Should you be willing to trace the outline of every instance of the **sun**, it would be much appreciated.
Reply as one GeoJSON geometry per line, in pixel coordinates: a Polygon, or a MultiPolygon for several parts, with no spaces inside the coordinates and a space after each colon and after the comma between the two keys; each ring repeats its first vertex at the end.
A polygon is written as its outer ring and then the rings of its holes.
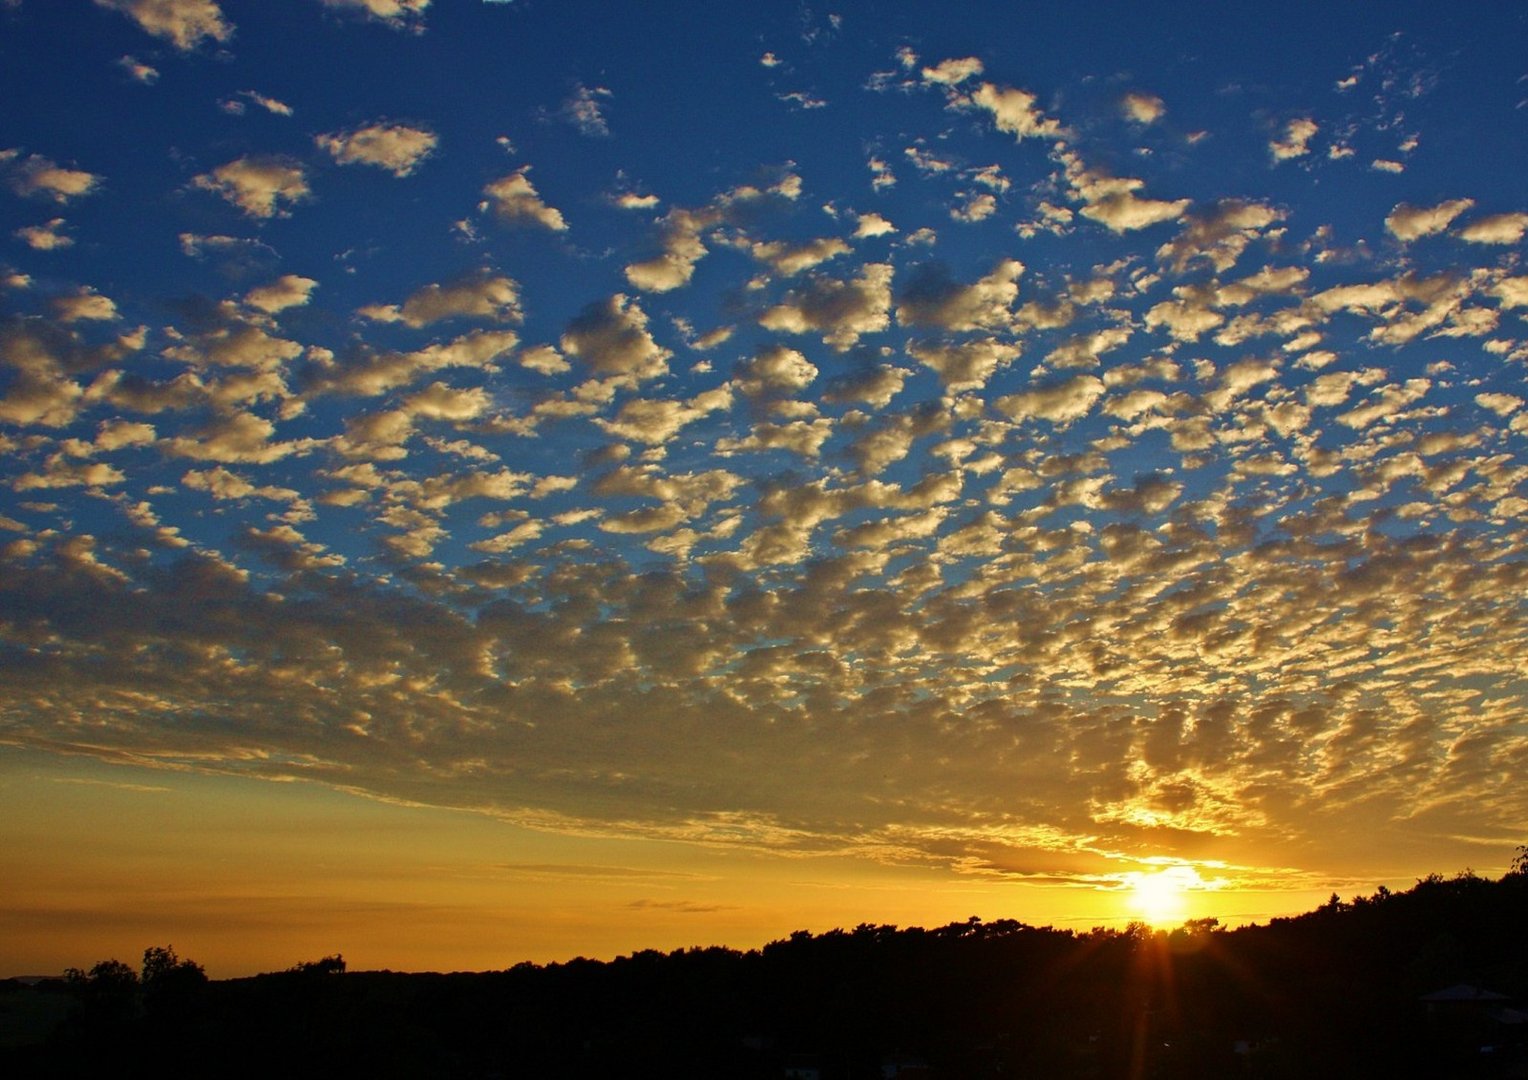
{"type": "Polygon", "coordinates": [[[1188,891],[1204,884],[1191,866],[1170,866],[1154,873],[1139,873],[1131,875],[1130,892],[1130,908],[1151,926],[1160,927],[1182,923],[1188,914],[1188,891]]]}

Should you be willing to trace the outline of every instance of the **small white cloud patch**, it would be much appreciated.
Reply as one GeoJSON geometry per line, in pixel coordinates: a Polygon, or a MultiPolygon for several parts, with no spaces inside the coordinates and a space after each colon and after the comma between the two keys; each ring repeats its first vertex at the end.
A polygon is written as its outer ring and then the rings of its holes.
{"type": "Polygon", "coordinates": [[[410,175],[437,147],[439,138],[431,129],[404,124],[379,121],[359,128],[316,136],[314,141],[340,164],[364,164],[383,169],[400,178],[410,175]]]}

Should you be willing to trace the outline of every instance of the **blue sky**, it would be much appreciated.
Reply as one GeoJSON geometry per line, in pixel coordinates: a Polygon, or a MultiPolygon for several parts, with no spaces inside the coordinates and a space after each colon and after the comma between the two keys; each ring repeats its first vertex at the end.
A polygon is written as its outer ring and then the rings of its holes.
{"type": "Polygon", "coordinates": [[[693,4],[431,3],[426,0],[9,0],[0,14],[0,447],[0,744],[13,800],[45,769],[121,767],[146,799],[155,774],[298,781],[397,806],[466,811],[544,836],[692,846],[717,858],[833,859],[988,887],[1022,917],[1038,889],[1114,895],[1164,865],[1205,893],[1285,896],[1463,866],[1505,866],[1527,820],[1523,605],[1528,334],[1525,15],[1509,5],[1282,6],[1207,17],[1121,5],[771,5],[740,14],[693,4]]]}

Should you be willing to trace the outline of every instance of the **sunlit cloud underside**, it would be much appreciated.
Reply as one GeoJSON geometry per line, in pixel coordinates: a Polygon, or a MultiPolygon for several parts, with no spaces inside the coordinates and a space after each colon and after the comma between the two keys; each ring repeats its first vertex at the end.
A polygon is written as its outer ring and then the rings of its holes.
{"type": "Polygon", "coordinates": [[[1528,305],[1521,153],[1458,154],[1462,126],[1523,149],[1511,68],[1444,61],[1417,32],[1355,31],[1333,69],[1238,84],[1192,54],[1173,65],[1038,62],[1045,38],[1000,49],[980,26],[907,34],[902,21],[799,12],[697,45],[656,13],[647,58],[613,52],[623,24],[592,30],[580,53],[567,6],[363,1],[250,6],[204,0],[23,3],[0,11],[16,83],[73,33],[79,52],[18,98],[33,108],[0,143],[0,447],[0,739],[20,748],[276,779],[298,777],[397,802],[474,809],[540,828],[872,859],[1021,881],[1121,888],[1164,861],[1200,867],[1191,880],[1274,888],[1334,873],[1501,861],[1528,821],[1525,649],[1528,305]],[[306,62],[327,50],[357,57],[356,87],[342,95],[306,62]],[[1483,86],[1478,115],[1453,104],[1483,86]]]}

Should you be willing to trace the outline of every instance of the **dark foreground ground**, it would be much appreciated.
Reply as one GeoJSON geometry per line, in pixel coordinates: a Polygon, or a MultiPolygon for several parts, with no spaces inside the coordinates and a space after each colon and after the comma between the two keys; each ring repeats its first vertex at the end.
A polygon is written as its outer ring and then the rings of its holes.
{"type": "Polygon", "coordinates": [[[147,950],[142,971],[114,962],[34,985],[0,983],[0,1076],[560,1077],[857,1078],[906,1077],[1528,1077],[1528,858],[1498,882],[1469,875],[1425,878],[1410,890],[1337,901],[1302,916],[1226,932],[1206,919],[1169,933],[1138,928],[1080,933],[974,919],[931,930],[867,925],[815,935],[801,932],[748,953],[716,947],[478,973],[347,972],[338,956],[250,979],[208,981],[196,964],[162,948],[147,950]]]}

